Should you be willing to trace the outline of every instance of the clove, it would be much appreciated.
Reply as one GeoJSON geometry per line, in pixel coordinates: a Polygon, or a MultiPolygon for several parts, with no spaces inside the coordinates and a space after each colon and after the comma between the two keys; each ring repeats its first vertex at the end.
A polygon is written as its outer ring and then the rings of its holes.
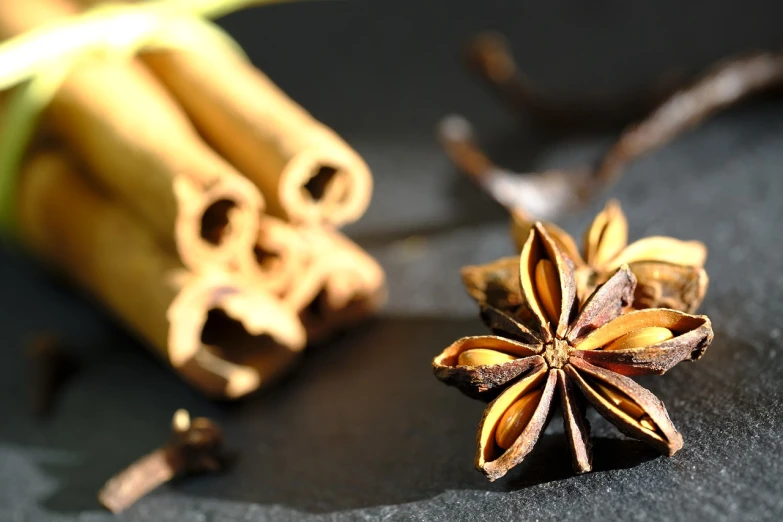
{"type": "Polygon", "coordinates": [[[41,418],[48,417],[51,413],[56,399],[63,386],[79,369],[79,361],[67,349],[58,336],[47,333],[37,335],[31,340],[27,348],[27,353],[29,364],[29,377],[28,381],[31,407],[35,415],[41,418]]]}
{"type": "Polygon", "coordinates": [[[172,422],[172,438],[165,445],[143,457],[109,480],[99,492],[98,499],[102,505],[115,514],[123,511],[154,489],[176,477],[207,472],[216,472],[223,469],[226,461],[223,451],[223,443],[221,431],[217,424],[208,418],[200,417],[191,420],[190,414],[185,409],[180,409],[175,412],[172,422]]]}

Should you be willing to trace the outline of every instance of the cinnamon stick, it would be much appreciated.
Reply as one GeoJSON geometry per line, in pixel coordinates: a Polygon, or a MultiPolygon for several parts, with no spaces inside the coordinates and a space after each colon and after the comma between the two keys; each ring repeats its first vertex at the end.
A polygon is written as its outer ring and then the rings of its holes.
{"type": "Polygon", "coordinates": [[[22,173],[18,203],[20,237],[32,250],[72,278],[110,309],[115,316],[190,383],[209,396],[232,399],[245,395],[272,380],[288,367],[304,344],[304,331],[294,312],[281,305],[280,301],[251,281],[236,274],[213,270],[198,275],[187,272],[177,258],[160,247],[156,238],[138,217],[111,199],[81,174],[82,169],[62,151],[38,153],[26,163],[22,173]]]}
{"type": "Polygon", "coordinates": [[[292,226],[270,216],[262,216],[258,244],[254,250],[258,265],[246,273],[269,291],[281,298],[285,306],[298,311],[307,332],[309,344],[323,341],[332,334],[370,316],[382,306],[386,298],[385,278],[383,270],[373,258],[346,237],[331,227],[313,226],[292,226]]]}
{"type": "MultiPolygon", "coordinates": [[[[332,130],[318,121],[291,99],[266,76],[241,57],[227,53],[219,58],[182,50],[143,52],[141,58],[179,102],[209,143],[260,189],[267,204],[267,213],[295,223],[327,222],[337,227],[355,221],[364,213],[369,203],[372,190],[372,178],[368,167],[361,157],[332,130]]],[[[99,4],[102,0],[78,0],[84,6],[99,4]]]]}
{"type": "MultiPolygon", "coordinates": [[[[250,262],[250,249],[256,238],[259,213],[264,203],[257,189],[204,143],[177,103],[150,73],[138,63],[95,58],[76,65],[70,72],[45,114],[59,134],[85,160],[91,174],[110,194],[144,219],[161,241],[177,250],[185,265],[191,268],[226,263],[241,251],[250,262]]],[[[66,0],[26,0],[0,10],[0,37],[11,37],[66,16],[76,14],[78,10],[66,0]]]]}
{"type": "Polygon", "coordinates": [[[262,286],[269,291],[277,295],[281,295],[287,291],[302,274],[308,261],[307,247],[301,234],[297,228],[271,216],[263,215],[260,222],[258,238],[253,250],[253,255],[255,262],[246,272],[251,276],[257,278],[262,286]]]}
{"type": "Polygon", "coordinates": [[[308,334],[308,342],[312,344],[326,340],[330,335],[372,315],[385,303],[387,295],[384,270],[369,254],[336,230],[326,227],[301,227],[300,232],[308,249],[308,261],[302,274],[282,297],[285,304],[298,311],[308,334]]]}
{"type": "Polygon", "coordinates": [[[366,163],[335,132],[321,124],[290,99],[262,73],[243,60],[230,56],[217,60],[186,51],[163,51],[142,54],[144,61],[180,102],[213,147],[220,152],[262,191],[269,213],[292,222],[328,222],[337,226],[355,221],[367,210],[372,190],[372,179],[366,163]],[[192,85],[200,85],[198,90],[193,90],[192,85]]]}

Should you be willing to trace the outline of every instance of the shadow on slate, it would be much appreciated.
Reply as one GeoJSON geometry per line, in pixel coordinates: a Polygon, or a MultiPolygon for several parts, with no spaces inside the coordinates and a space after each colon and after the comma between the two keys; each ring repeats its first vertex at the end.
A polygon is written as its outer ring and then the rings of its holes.
{"type": "MultiPolygon", "coordinates": [[[[497,485],[505,491],[515,491],[545,483],[566,480],[575,476],[571,462],[570,448],[563,432],[559,431],[555,433],[546,433],[540,438],[532,452],[497,485]]],[[[631,468],[659,457],[659,453],[648,445],[636,440],[605,437],[594,437],[591,441],[593,448],[593,473],[631,468]]],[[[559,430],[562,420],[559,407],[551,424],[559,430]]]]}
{"type": "MultiPolygon", "coordinates": [[[[33,418],[22,400],[3,405],[16,420],[14,427],[0,432],[0,445],[46,446],[48,450],[75,456],[67,461],[35,462],[45,476],[55,479],[59,487],[41,502],[45,508],[57,513],[74,513],[98,509],[96,495],[105,480],[136,459],[159,446],[168,437],[170,416],[176,408],[187,407],[193,415],[207,415],[217,420],[223,428],[228,449],[236,458],[227,473],[172,482],[170,489],[191,496],[283,504],[313,512],[424,499],[451,487],[480,486],[483,480],[455,481],[459,468],[470,469],[473,445],[472,420],[464,430],[465,399],[436,381],[430,370],[430,358],[455,337],[480,330],[477,320],[407,319],[379,319],[307,354],[299,370],[274,388],[239,403],[215,403],[199,396],[131,338],[116,328],[103,343],[85,348],[85,368],[79,378],[66,387],[52,418],[42,422],[33,418]],[[422,481],[413,497],[391,486],[401,481],[422,481]],[[448,438],[450,444],[433,445],[429,437],[448,438]],[[420,465],[431,475],[422,478],[420,465]]],[[[481,405],[475,402],[473,418],[480,416],[481,405]]]]}
{"type": "Polygon", "coordinates": [[[473,425],[480,416],[482,405],[468,400],[439,383],[431,373],[431,357],[458,336],[481,332],[479,321],[432,318],[379,318],[327,345],[313,349],[306,356],[299,370],[281,385],[260,396],[227,407],[221,420],[228,439],[241,453],[233,471],[223,477],[182,483],[182,491],[188,495],[283,505],[310,512],[323,512],[428,499],[448,489],[482,487],[483,478],[459,472],[471,468],[474,439],[473,425]]]}
{"type": "MultiPolygon", "coordinates": [[[[465,174],[449,163],[446,167],[445,178],[439,192],[435,194],[429,194],[418,192],[411,193],[409,198],[405,203],[401,202],[400,208],[405,208],[405,204],[418,203],[426,204],[436,198],[446,200],[452,210],[452,217],[447,220],[436,219],[418,222],[410,226],[394,226],[390,229],[376,229],[364,230],[361,220],[351,226],[350,238],[365,248],[382,247],[415,236],[436,236],[464,228],[474,228],[489,224],[498,224],[505,225],[509,220],[508,212],[482,190],[465,174]]],[[[384,180],[375,179],[375,184],[382,184],[384,180]]],[[[445,162],[445,152],[438,151],[443,157],[445,162]]]]}
{"type": "MultiPolygon", "coordinates": [[[[552,425],[528,459],[503,480],[490,484],[473,466],[476,427],[484,406],[435,380],[430,369],[431,357],[457,337],[484,331],[478,321],[422,318],[382,318],[309,353],[294,376],[264,393],[236,404],[218,404],[196,397],[165,368],[119,331],[110,342],[113,362],[94,360],[91,380],[77,385],[86,389],[72,397],[60,415],[69,416],[100,408],[100,425],[94,426],[99,437],[80,439],[77,432],[84,429],[73,423],[52,442],[85,457],[74,464],[43,465],[46,474],[59,478],[60,488],[42,503],[49,510],[62,513],[96,509],[96,493],[107,478],[138,457],[159,445],[168,436],[167,420],[175,404],[187,405],[195,415],[207,414],[221,422],[230,451],[237,457],[227,473],[172,482],[167,488],[187,496],[289,506],[299,510],[318,513],[417,501],[454,489],[510,491],[574,477],[558,411],[552,425]],[[144,376],[146,392],[137,389],[125,372],[144,376]],[[135,410],[147,419],[128,418],[135,410]],[[160,394],[161,401],[150,400],[160,394]]],[[[600,437],[594,440],[596,471],[633,467],[658,455],[637,441],[600,437]]]]}
{"type": "MultiPolygon", "coordinates": [[[[224,419],[228,439],[242,442],[241,455],[233,472],[221,478],[197,480],[182,484],[183,494],[266,504],[281,504],[308,512],[321,513],[410,502],[430,498],[449,490],[510,491],[573,477],[568,449],[563,435],[559,414],[529,459],[508,475],[508,480],[491,483],[474,469],[475,433],[484,405],[437,381],[431,371],[431,358],[459,336],[480,334],[485,330],[478,321],[434,318],[381,318],[332,344],[311,352],[295,376],[265,395],[231,407],[231,416],[224,419]]],[[[596,471],[629,468],[657,457],[658,453],[637,441],[621,440],[615,432],[613,437],[596,439],[596,471]]]]}
{"type": "Polygon", "coordinates": [[[203,415],[214,407],[183,382],[166,366],[119,327],[113,326],[104,341],[81,347],[83,365],[81,373],[65,385],[58,397],[59,403],[49,419],[23,421],[22,432],[31,430],[46,438],[49,448],[63,450],[77,456],[72,462],[41,463],[44,473],[58,479],[59,488],[41,503],[48,509],[62,513],[74,513],[99,508],[96,495],[107,479],[143,455],[162,445],[170,433],[170,421],[174,411],[181,406],[203,415]]]}
{"type": "MultiPolygon", "coordinates": [[[[328,344],[307,353],[299,369],[281,384],[260,395],[235,404],[218,404],[202,398],[123,332],[114,328],[105,342],[92,345],[87,351],[85,372],[67,388],[55,416],[47,424],[32,423],[27,411],[6,397],[6,406],[18,421],[13,430],[3,430],[2,443],[40,445],[77,455],[71,462],[39,463],[45,475],[55,479],[59,487],[40,502],[55,514],[98,509],[95,495],[105,479],[167,438],[171,413],[180,406],[190,409],[193,414],[213,417],[224,427],[227,443],[238,457],[232,469],[222,476],[205,476],[169,485],[168,490],[184,497],[283,505],[307,512],[320,513],[413,502],[432,498],[446,491],[509,492],[529,500],[543,483],[599,489],[621,470],[632,467],[631,475],[649,475],[648,461],[667,479],[687,471],[695,461],[713,477],[719,470],[710,468],[717,455],[735,452],[731,438],[764,443],[770,434],[764,414],[774,410],[776,398],[768,387],[776,368],[767,361],[765,347],[754,345],[720,330],[703,360],[694,365],[683,363],[664,376],[638,379],[665,402],[677,427],[685,430],[686,446],[675,459],[660,458],[644,444],[622,438],[611,425],[592,414],[595,473],[575,478],[558,414],[530,456],[504,479],[490,484],[473,468],[475,430],[484,406],[437,381],[430,370],[431,357],[458,337],[485,332],[478,320],[416,317],[381,317],[328,344]],[[748,372],[758,376],[758,382],[748,383],[748,372]],[[708,434],[693,431],[710,426],[708,434]],[[744,365],[736,364],[738,354],[743,356],[744,365]]],[[[726,314],[738,300],[731,292],[707,304],[719,316],[726,314]]],[[[13,386],[22,385],[12,363],[3,368],[13,386]]]]}
{"type": "Polygon", "coordinates": [[[367,234],[360,232],[351,234],[351,239],[365,249],[369,249],[386,246],[399,241],[403,241],[412,237],[427,237],[436,236],[463,228],[479,227],[486,224],[503,224],[509,221],[508,213],[467,179],[458,179],[465,177],[455,171],[455,177],[460,176],[449,189],[453,193],[451,197],[454,204],[457,208],[463,208],[470,211],[470,215],[462,216],[458,219],[447,222],[431,223],[385,231],[371,231],[367,234]]]}

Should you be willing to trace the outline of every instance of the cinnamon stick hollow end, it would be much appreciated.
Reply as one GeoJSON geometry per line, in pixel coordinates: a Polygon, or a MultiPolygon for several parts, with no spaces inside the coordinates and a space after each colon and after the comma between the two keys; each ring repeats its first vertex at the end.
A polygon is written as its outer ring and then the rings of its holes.
{"type": "Polygon", "coordinates": [[[233,54],[211,49],[212,53],[167,50],[142,53],[140,57],[178,102],[207,141],[239,171],[260,189],[266,202],[267,213],[294,223],[326,223],[339,226],[355,221],[364,213],[369,204],[373,184],[369,166],[337,133],[314,118],[248,61],[233,54]]]}
{"type": "Polygon", "coordinates": [[[280,303],[263,292],[247,291],[247,286],[239,284],[197,285],[192,288],[192,292],[182,292],[171,308],[170,352],[176,350],[179,356],[189,355],[174,367],[182,377],[210,397],[221,399],[237,399],[275,382],[291,368],[298,359],[305,340],[304,330],[294,311],[281,311],[280,303]],[[197,300],[195,307],[188,301],[192,298],[197,300]],[[204,289],[210,297],[204,301],[204,289]]]}
{"type": "Polygon", "coordinates": [[[178,204],[174,235],[178,252],[184,264],[189,267],[198,267],[207,265],[226,266],[233,262],[238,252],[245,251],[255,243],[259,226],[259,215],[263,208],[263,200],[256,187],[240,176],[219,176],[207,184],[196,183],[190,177],[182,175],[174,178],[173,183],[174,194],[178,204]]]}
{"type": "MultiPolygon", "coordinates": [[[[358,324],[372,317],[386,303],[388,296],[386,288],[382,285],[354,290],[349,300],[341,307],[330,306],[330,297],[335,294],[329,292],[329,285],[310,303],[307,308],[300,313],[300,318],[307,333],[308,341],[311,345],[315,345],[326,342],[334,335],[358,324]]],[[[351,280],[347,279],[348,284],[355,285],[351,280]]],[[[339,275],[336,277],[345,277],[345,275],[339,275]]]]}
{"type": "Polygon", "coordinates": [[[220,272],[207,273],[202,275],[192,276],[187,279],[167,310],[167,316],[170,326],[168,333],[168,359],[173,366],[179,367],[203,349],[205,331],[215,330],[213,325],[209,330],[209,313],[219,313],[236,322],[243,328],[248,336],[255,337],[265,335],[293,352],[301,351],[305,344],[305,331],[293,311],[283,306],[279,299],[268,293],[264,289],[237,275],[220,272]]]}
{"type": "Polygon", "coordinates": [[[276,294],[282,294],[293,285],[296,278],[302,277],[307,263],[307,248],[301,235],[296,228],[276,218],[267,215],[263,215],[260,222],[257,240],[249,256],[241,258],[246,266],[241,263],[237,263],[237,269],[241,272],[248,274],[255,279],[267,290],[276,294]]]}
{"type": "Polygon", "coordinates": [[[131,211],[109,197],[82,175],[78,166],[63,150],[36,154],[27,161],[22,173],[17,204],[21,239],[31,250],[77,282],[112,312],[116,318],[191,384],[208,396],[226,399],[239,398],[272,381],[288,368],[304,345],[305,333],[295,311],[282,305],[279,299],[241,276],[213,268],[195,275],[187,271],[176,257],[163,248],[155,234],[131,211]]]}
{"type": "Polygon", "coordinates": [[[384,272],[381,266],[368,254],[357,245],[335,230],[318,227],[302,227],[300,231],[307,245],[309,261],[305,271],[282,297],[285,304],[297,310],[307,332],[309,344],[321,342],[337,331],[363,320],[377,312],[386,303],[387,291],[384,272]]]}
{"type": "MultiPolygon", "coordinates": [[[[138,215],[168,248],[176,248],[186,266],[194,270],[221,263],[232,256],[236,245],[252,248],[256,233],[258,216],[263,209],[263,201],[258,189],[206,143],[176,100],[147,68],[136,60],[93,59],[77,61],[57,88],[42,116],[43,121],[73,150],[89,169],[85,172],[112,197],[138,215]]],[[[0,10],[0,38],[12,38],[79,14],[79,4],[71,0],[26,0],[0,10]]],[[[191,83],[188,88],[198,91],[198,83],[191,83]]]]}
{"type": "Polygon", "coordinates": [[[269,196],[271,210],[293,222],[315,223],[328,222],[338,226],[358,220],[365,212],[369,204],[372,191],[372,178],[368,167],[359,155],[347,150],[338,148],[327,140],[319,140],[314,144],[308,145],[291,158],[280,174],[276,198],[269,196]]]}

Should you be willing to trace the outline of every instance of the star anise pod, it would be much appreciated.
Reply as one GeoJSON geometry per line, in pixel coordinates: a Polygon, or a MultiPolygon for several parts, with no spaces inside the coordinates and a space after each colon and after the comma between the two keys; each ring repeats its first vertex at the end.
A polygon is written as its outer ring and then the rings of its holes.
{"type": "Polygon", "coordinates": [[[434,373],[445,383],[456,386],[469,396],[490,402],[479,425],[475,466],[491,480],[499,478],[516,465],[530,452],[550,417],[556,396],[560,397],[565,430],[571,447],[575,472],[591,470],[589,427],[584,416],[584,398],[624,434],[650,444],[664,454],[671,456],[682,447],[682,437],[672,423],[662,402],[651,393],[634,382],[629,376],[663,373],[681,361],[700,359],[713,337],[709,318],[668,309],[627,310],[633,298],[636,280],[628,265],[622,265],[582,303],[577,298],[574,265],[541,223],[536,223],[529,232],[518,260],[518,280],[520,299],[514,313],[489,307],[496,335],[461,338],[433,359],[434,373]]]}
{"type": "MultiPolygon", "coordinates": [[[[584,234],[582,255],[571,236],[552,222],[544,225],[550,235],[575,264],[578,294],[581,301],[587,298],[598,284],[605,282],[622,264],[627,264],[638,280],[633,306],[638,309],[662,307],[694,313],[702,301],[708,287],[708,276],[703,268],[707,255],[706,245],[699,241],[686,241],[664,236],[650,236],[628,244],[628,222],[618,200],[610,200],[595,218],[584,234]]],[[[521,216],[512,213],[511,232],[518,249],[522,248],[532,224],[521,216]]]]}
{"type": "MultiPolygon", "coordinates": [[[[648,237],[627,245],[627,220],[618,202],[612,199],[597,216],[585,233],[582,255],[571,236],[553,223],[542,224],[550,236],[574,263],[578,298],[582,303],[600,283],[604,283],[622,264],[627,264],[638,281],[632,306],[637,309],[654,308],[668,308],[694,313],[703,300],[708,284],[708,277],[703,267],[707,253],[705,245],[698,241],[684,241],[669,237],[657,236],[648,237]]],[[[516,304],[520,297],[516,289],[517,257],[509,257],[484,265],[468,266],[463,269],[463,281],[471,296],[481,304],[513,312],[505,307],[508,302],[516,304]]],[[[524,216],[512,214],[512,235],[520,251],[533,225],[524,216]]]]}

